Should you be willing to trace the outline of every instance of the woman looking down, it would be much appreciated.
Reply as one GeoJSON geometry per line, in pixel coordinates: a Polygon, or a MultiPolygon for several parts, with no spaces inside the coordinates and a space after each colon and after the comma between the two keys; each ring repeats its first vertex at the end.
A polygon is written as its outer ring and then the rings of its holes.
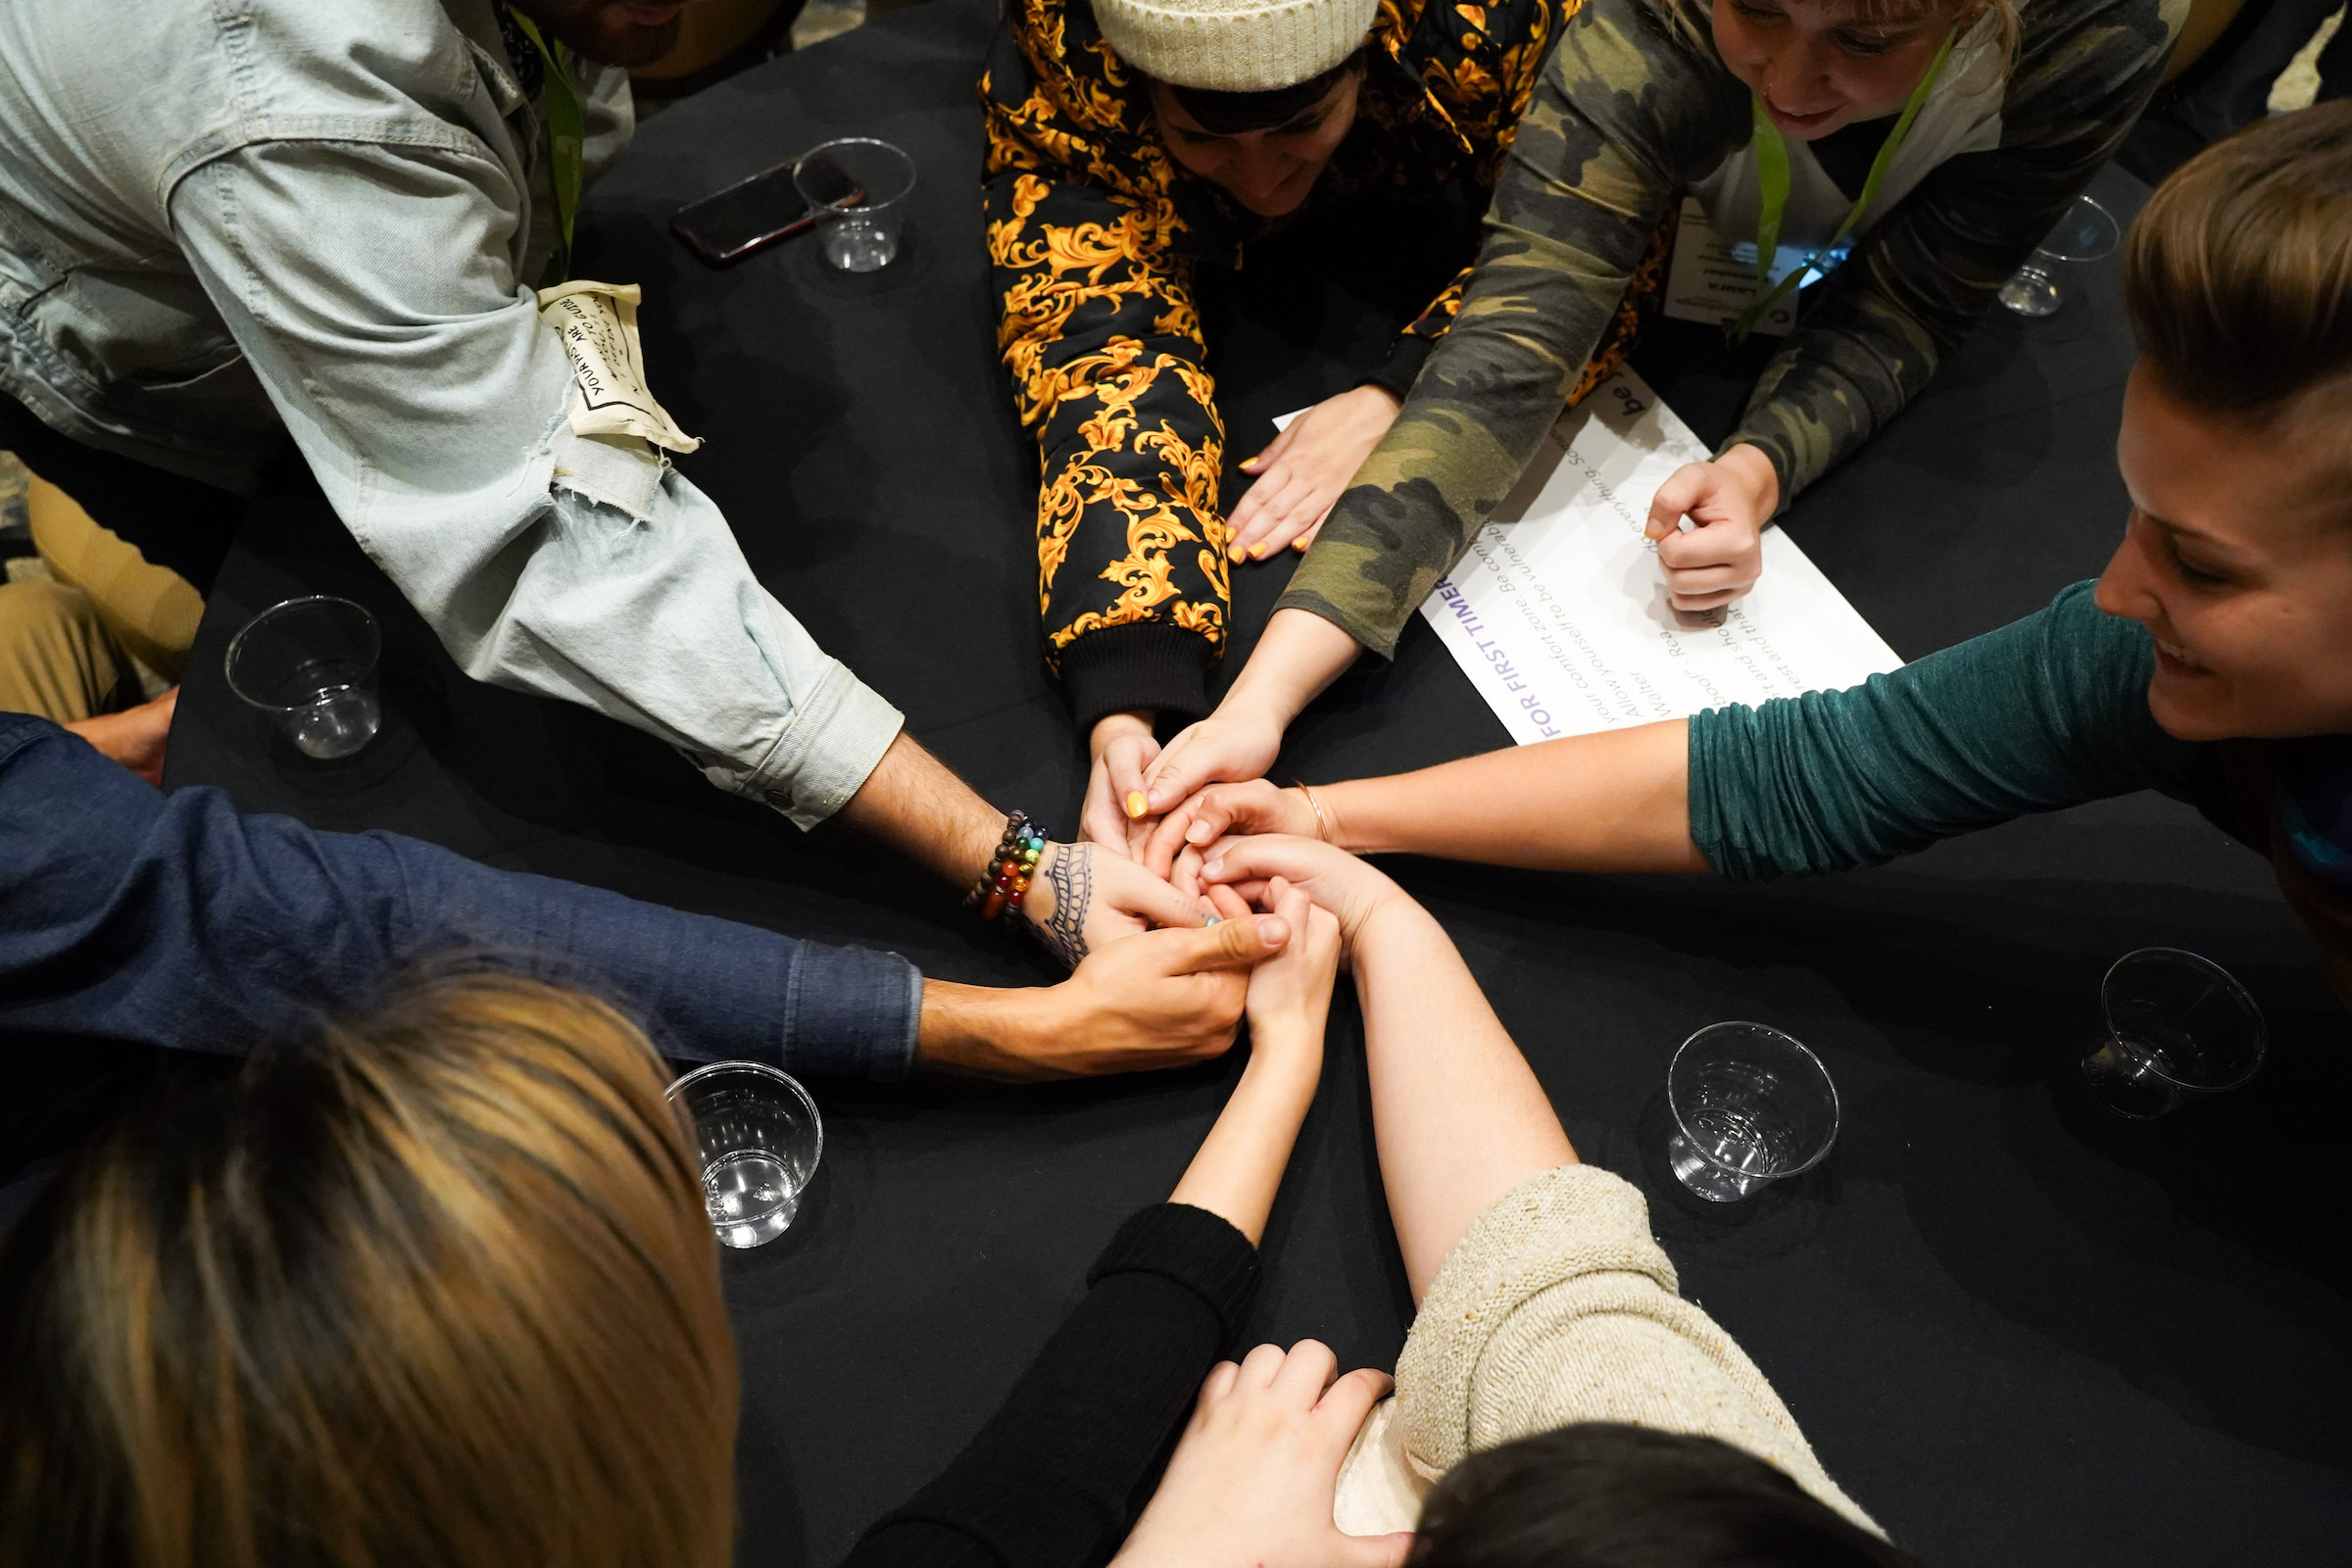
{"type": "Polygon", "coordinates": [[[1677,610],[1707,611],[1744,594],[1761,572],[1760,529],[1798,492],[1870,438],[1916,394],[2129,130],[2159,78],[2184,5],[2166,0],[2045,0],[2011,11],[2006,0],[1592,0],[1567,24],[1521,126],[1488,219],[1485,244],[1452,329],[1433,348],[1403,411],[1334,508],[1243,672],[1211,717],[1173,739],[1150,771],[1142,814],[1161,814],[1206,782],[1262,775],[1295,714],[1366,649],[1389,658],[1403,625],[1516,482],[1605,329],[1656,228],[1690,192],[1730,243],[1776,231],[1788,276],[1824,248],[1852,242],[1757,383],[1740,422],[1713,460],[1681,468],[1657,491],[1647,521],[1677,610]]]}

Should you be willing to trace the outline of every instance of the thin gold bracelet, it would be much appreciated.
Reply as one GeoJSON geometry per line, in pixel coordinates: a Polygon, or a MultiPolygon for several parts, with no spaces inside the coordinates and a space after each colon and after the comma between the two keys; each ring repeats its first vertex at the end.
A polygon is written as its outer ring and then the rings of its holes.
{"type": "Polygon", "coordinates": [[[1318,799],[1304,781],[1298,781],[1296,786],[1308,803],[1315,818],[1317,840],[1332,844],[1327,815],[1318,799]]]}

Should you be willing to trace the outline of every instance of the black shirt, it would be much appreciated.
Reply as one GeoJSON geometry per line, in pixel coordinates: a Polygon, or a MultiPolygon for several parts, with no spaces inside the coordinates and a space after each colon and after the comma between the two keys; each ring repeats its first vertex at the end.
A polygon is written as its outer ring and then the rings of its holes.
{"type": "Polygon", "coordinates": [[[1149,1496],[1207,1373],[1231,1344],[1254,1292],[1259,1269],[1255,1250],[1230,1223],[1200,1208],[1170,1203],[1143,1209],[1125,1222],[1088,1273],[1089,1291],[969,1446],[913,1498],[870,1527],[851,1553],[846,1568],[1091,1568],[1114,1555],[1149,1496]]]}

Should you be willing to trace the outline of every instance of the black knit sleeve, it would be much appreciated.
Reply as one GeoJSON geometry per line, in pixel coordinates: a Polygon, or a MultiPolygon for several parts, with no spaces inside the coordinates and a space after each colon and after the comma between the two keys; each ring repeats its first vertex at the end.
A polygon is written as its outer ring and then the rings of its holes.
{"type": "Polygon", "coordinates": [[[989,1422],[940,1476],[866,1532],[849,1557],[849,1568],[1091,1568],[1114,1555],[1149,1493],[1206,1375],[1232,1339],[1255,1290],[1258,1258],[1252,1246],[1221,1217],[1188,1205],[1162,1203],[1128,1219],[1088,1273],[1089,1293],[1057,1330],[989,1422]]]}

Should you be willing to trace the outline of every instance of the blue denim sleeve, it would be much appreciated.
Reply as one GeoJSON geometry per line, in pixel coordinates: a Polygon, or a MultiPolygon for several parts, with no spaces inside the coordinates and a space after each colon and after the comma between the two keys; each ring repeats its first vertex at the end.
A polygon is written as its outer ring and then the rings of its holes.
{"type": "Polygon", "coordinates": [[[384,833],[350,835],[315,831],[287,817],[240,814],[218,790],[158,792],[51,723],[24,715],[0,716],[0,1027],[103,1036],[175,1049],[239,1053],[319,1016],[366,1003],[401,966],[451,953],[485,954],[604,996],[630,1010],[673,1059],[759,1059],[813,1076],[905,1077],[913,1059],[922,977],[898,955],[819,945],[539,876],[490,869],[423,842],[384,833]]]}
{"type": "Polygon", "coordinates": [[[2204,795],[2210,749],[2174,739],[2157,726],[2145,701],[2154,656],[2144,628],[2098,612],[2089,581],[2069,586],[2037,613],[1853,687],[1707,711],[1690,721],[1689,758],[1690,837],[1716,871],[1732,880],[1759,880],[1875,864],[1945,838],[2024,815],[2151,787],[2187,801],[2204,795]]]}

